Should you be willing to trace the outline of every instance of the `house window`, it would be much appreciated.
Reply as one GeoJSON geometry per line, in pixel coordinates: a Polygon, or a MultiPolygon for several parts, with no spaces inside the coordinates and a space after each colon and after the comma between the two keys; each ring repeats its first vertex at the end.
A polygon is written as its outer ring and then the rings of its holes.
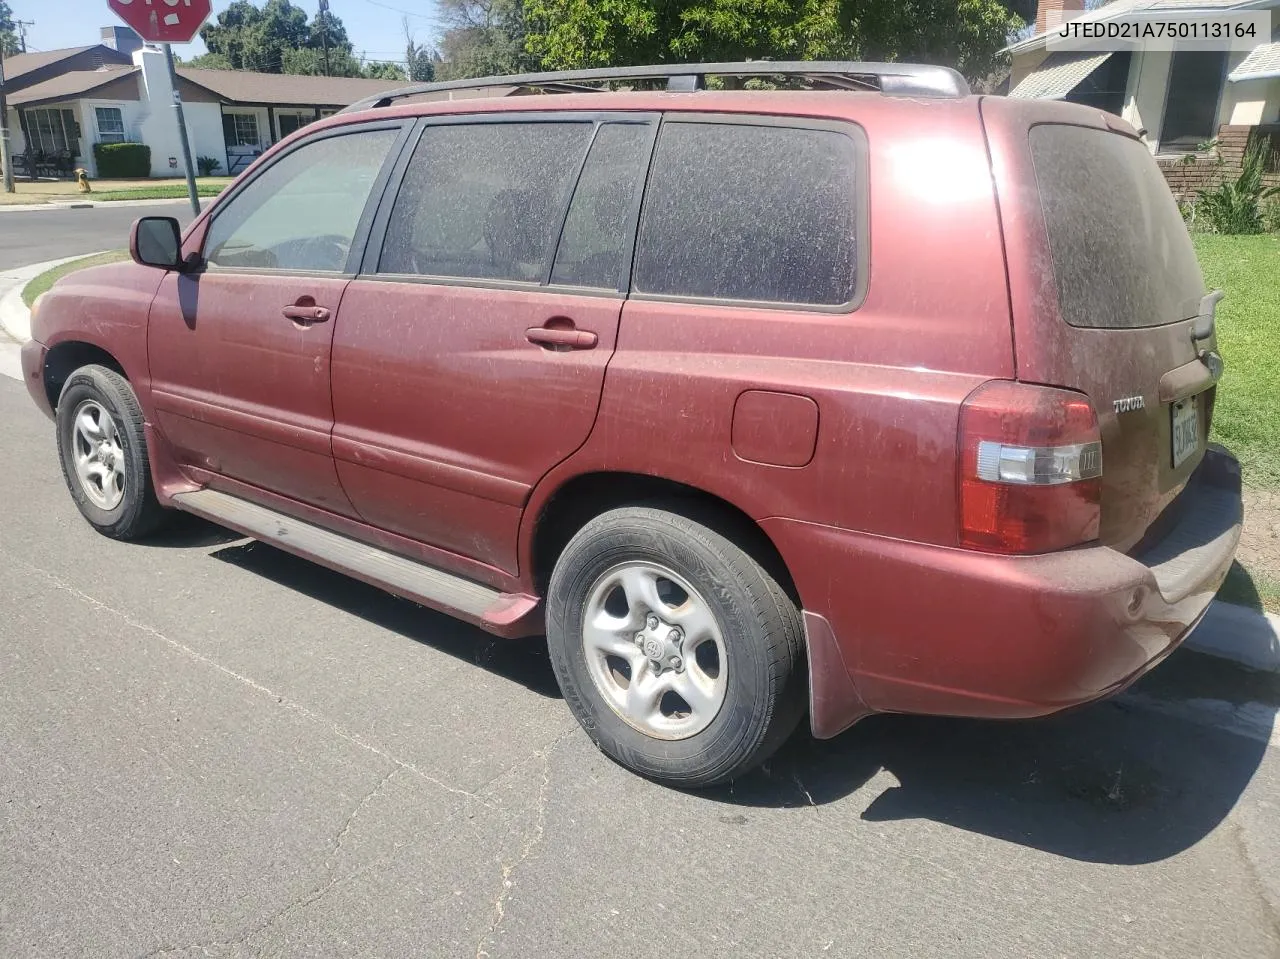
{"type": "Polygon", "coordinates": [[[95,112],[98,134],[98,141],[102,143],[118,143],[125,142],[126,138],[121,109],[114,107],[95,107],[95,112]]]}
{"type": "Polygon", "coordinates": [[[311,122],[312,117],[299,114],[281,113],[278,117],[279,134],[282,139],[297,131],[297,130],[311,122]]]}
{"type": "Polygon", "coordinates": [[[69,152],[74,156],[79,156],[79,129],[72,111],[67,109],[34,109],[25,112],[26,120],[26,135],[29,149],[49,154],[69,152]]]}
{"type": "Polygon", "coordinates": [[[1124,105],[1132,57],[1130,50],[1111,53],[1105,62],[1093,71],[1063,99],[1094,107],[1116,115],[1121,115],[1124,105]]]}
{"type": "Polygon", "coordinates": [[[224,133],[225,142],[228,147],[257,147],[260,142],[258,132],[257,116],[253,114],[241,113],[229,113],[223,115],[224,133]]]}
{"type": "Polygon", "coordinates": [[[1162,150],[1196,150],[1199,143],[1212,139],[1216,132],[1215,123],[1225,79],[1228,52],[1224,50],[1178,50],[1173,55],[1168,82],[1165,114],[1160,138],[1162,150]]]}

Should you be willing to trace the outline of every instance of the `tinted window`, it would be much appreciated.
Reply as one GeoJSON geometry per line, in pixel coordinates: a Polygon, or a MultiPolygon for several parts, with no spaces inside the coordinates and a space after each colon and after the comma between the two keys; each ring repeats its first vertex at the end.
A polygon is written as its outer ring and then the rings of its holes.
{"type": "Polygon", "coordinates": [[[205,240],[206,260],[215,267],[279,269],[293,271],[342,271],[362,213],[380,169],[399,133],[395,130],[378,130],[327,138],[301,146],[273,164],[216,213],[205,240]]]}
{"type": "Polygon", "coordinates": [[[1040,125],[1030,131],[1030,145],[1049,243],[1061,314],[1073,326],[1103,328],[1133,328],[1169,323],[1195,315],[1204,292],[1202,276],[1188,233],[1165,179],[1145,146],[1137,140],[1106,131],[1065,125],[1040,125]]]}
{"type": "Polygon", "coordinates": [[[600,127],[577,185],[560,241],[552,277],[554,283],[618,290],[624,289],[629,268],[634,229],[635,205],[649,157],[650,127],[646,125],[610,123],[600,127]]]}
{"type": "Polygon", "coordinates": [[[646,293],[767,302],[835,305],[854,299],[856,250],[856,155],[853,139],[832,131],[763,126],[678,122],[662,128],[646,195],[636,255],[635,289],[646,293]]]}
{"type": "Polygon", "coordinates": [[[593,132],[593,124],[584,123],[495,123],[428,127],[412,158],[391,217],[379,267],[379,272],[530,281],[542,281],[561,225],[568,195],[593,132]]]}

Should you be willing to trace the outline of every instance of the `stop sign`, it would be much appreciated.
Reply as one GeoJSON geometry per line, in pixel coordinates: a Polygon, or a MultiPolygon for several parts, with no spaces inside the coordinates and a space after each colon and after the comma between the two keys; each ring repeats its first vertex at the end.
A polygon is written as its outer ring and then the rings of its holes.
{"type": "Polygon", "coordinates": [[[108,0],[108,7],[145,41],[155,43],[187,43],[193,39],[201,26],[211,13],[211,0],[108,0]]]}

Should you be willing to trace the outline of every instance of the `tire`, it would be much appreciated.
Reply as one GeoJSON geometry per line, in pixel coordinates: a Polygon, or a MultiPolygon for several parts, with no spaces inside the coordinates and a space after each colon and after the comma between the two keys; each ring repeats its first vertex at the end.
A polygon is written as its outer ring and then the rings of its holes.
{"type": "Polygon", "coordinates": [[[591,520],[570,540],[555,565],[548,588],[547,637],[552,665],[567,703],[586,732],[609,757],[642,776],[679,788],[704,788],[730,781],[766,761],[794,730],[808,705],[800,611],[773,577],[743,549],[710,526],[665,509],[638,506],[612,510],[591,520]],[[663,648],[663,638],[687,628],[689,632],[663,648]],[[677,693],[662,693],[654,707],[654,689],[677,693]]]}
{"type": "Polygon", "coordinates": [[[64,480],[81,514],[99,532],[114,539],[129,540],[143,537],[160,526],[167,517],[154,492],[140,406],[127,380],[109,368],[90,364],[75,371],[65,382],[57,405],[56,420],[57,442],[64,480]],[[87,448],[92,452],[84,469],[93,473],[94,478],[83,478],[80,465],[87,448]],[[98,430],[80,428],[76,420],[82,416],[98,430]]]}

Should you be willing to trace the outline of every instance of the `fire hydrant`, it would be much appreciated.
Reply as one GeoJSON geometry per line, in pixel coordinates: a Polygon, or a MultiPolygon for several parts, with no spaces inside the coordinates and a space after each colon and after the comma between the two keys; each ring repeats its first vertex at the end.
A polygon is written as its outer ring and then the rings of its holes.
{"type": "Polygon", "coordinates": [[[81,167],[74,170],[76,176],[78,187],[78,192],[82,194],[92,193],[92,189],[87,176],[87,171],[81,167]]]}

